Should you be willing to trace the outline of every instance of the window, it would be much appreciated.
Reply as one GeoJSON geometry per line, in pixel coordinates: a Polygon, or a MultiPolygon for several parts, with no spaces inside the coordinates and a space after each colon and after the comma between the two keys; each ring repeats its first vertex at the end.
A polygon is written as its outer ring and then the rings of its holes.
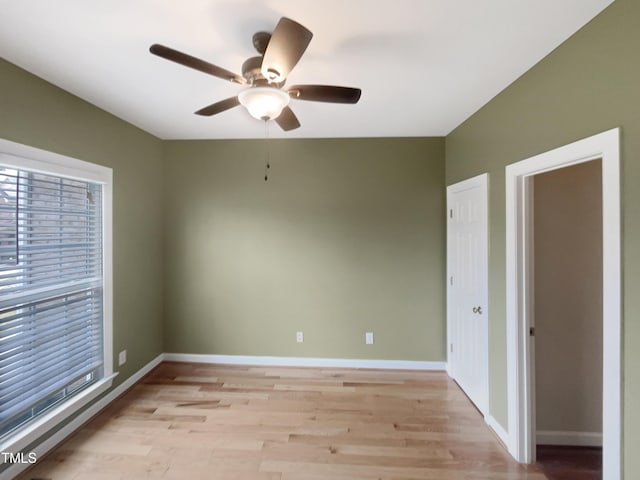
{"type": "Polygon", "coordinates": [[[42,433],[42,427],[54,417],[59,420],[62,413],[79,398],[87,401],[87,393],[97,395],[111,375],[111,275],[110,268],[111,236],[111,170],[76,160],[6,142],[0,140],[0,440],[3,444],[16,438],[28,437],[31,432],[42,433]],[[15,150],[30,157],[13,155],[15,150]]]}

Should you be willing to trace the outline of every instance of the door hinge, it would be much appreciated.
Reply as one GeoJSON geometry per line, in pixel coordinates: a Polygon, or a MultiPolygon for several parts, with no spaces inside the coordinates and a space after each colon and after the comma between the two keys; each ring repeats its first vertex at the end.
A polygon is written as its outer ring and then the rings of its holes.
{"type": "Polygon", "coordinates": [[[529,335],[533,337],[534,335],[535,337],[535,327],[530,327],[529,330],[529,335]]]}
{"type": "Polygon", "coordinates": [[[451,276],[450,279],[450,284],[452,287],[454,283],[453,282],[453,276],[451,276]]]}
{"type": "Polygon", "coordinates": [[[454,210],[450,209],[450,217],[452,220],[453,216],[453,211],[454,210]]]}
{"type": "Polygon", "coordinates": [[[450,344],[450,353],[453,353],[453,344],[450,344]]]}

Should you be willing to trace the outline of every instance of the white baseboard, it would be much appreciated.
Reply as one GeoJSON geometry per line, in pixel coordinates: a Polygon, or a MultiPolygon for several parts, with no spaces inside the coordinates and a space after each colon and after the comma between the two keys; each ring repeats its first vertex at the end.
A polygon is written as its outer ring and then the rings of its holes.
{"type": "Polygon", "coordinates": [[[545,445],[568,446],[598,447],[602,447],[602,434],[595,432],[583,432],[561,431],[537,431],[536,436],[537,444],[545,445]]]}
{"type": "Polygon", "coordinates": [[[446,367],[446,362],[412,361],[396,360],[352,359],[340,359],[296,357],[252,356],[224,355],[194,354],[164,353],[164,361],[204,363],[212,363],[238,365],[281,366],[304,367],[330,367],[388,369],[445,371],[446,367]]]}
{"type": "MultiPolygon", "coordinates": [[[[139,370],[122,383],[98,400],[59,430],[54,434],[30,450],[35,453],[38,459],[40,458],[74,432],[113,401],[136,383],[149,372],[163,361],[164,354],[160,354],[154,359],[139,370]]],[[[0,480],[9,480],[14,478],[32,465],[25,463],[16,463],[9,467],[0,474],[0,480]]]]}
{"type": "Polygon", "coordinates": [[[502,426],[493,416],[489,414],[489,415],[485,416],[485,421],[488,426],[492,429],[505,448],[508,449],[509,441],[509,437],[507,431],[502,426]]]}

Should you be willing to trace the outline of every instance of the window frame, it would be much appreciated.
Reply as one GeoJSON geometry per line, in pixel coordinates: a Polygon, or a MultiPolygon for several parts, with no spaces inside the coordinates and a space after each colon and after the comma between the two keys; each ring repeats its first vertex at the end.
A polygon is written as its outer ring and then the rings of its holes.
{"type": "Polygon", "coordinates": [[[68,399],[39,415],[19,428],[0,443],[0,451],[5,452],[18,453],[97,398],[111,387],[113,379],[117,374],[113,370],[113,247],[112,243],[113,227],[113,172],[111,168],[95,164],[2,139],[0,139],[0,165],[13,168],[96,183],[102,185],[103,281],[103,375],[93,383],[68,399]]]}

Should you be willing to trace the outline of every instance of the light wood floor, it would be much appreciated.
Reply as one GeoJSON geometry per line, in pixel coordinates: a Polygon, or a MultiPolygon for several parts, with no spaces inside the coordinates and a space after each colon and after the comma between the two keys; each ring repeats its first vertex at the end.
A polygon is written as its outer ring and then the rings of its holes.
{"type": "Polygon", "coordinates": [[[542,480],[547,478],[537,468],[518,465],[501,446],[470,402],[444,372],[425,372],[312,368],[252,367],[175,363],[163,363],[141,382],[24,474],[21,479],[77,480],[134,479],[198,480],[203,479],[238,480],[398,480],[423,479],[542,480]]]}

